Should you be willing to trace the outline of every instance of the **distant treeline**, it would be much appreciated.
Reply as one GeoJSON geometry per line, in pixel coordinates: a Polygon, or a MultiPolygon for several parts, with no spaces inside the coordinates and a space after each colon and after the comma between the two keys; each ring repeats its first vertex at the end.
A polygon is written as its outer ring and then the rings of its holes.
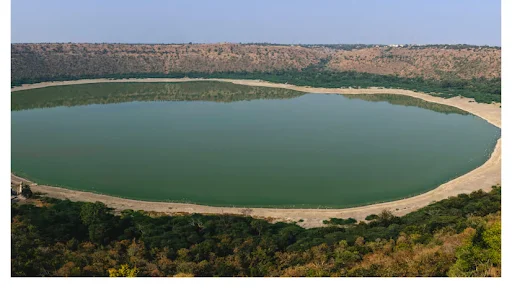
{"type": "Polygon", "coordinates": [[[406,44],[402,46],[415,49],[430,48],[455,49],[453,50],[468,49],[482,49],[480,48],[486,49],[488,48],[501,50],[501,46],[478,45],[462,44],[430,44],[420,45],[410,44],[406,44]]]}
{"type": "Polygon", "coordinates": [[[378,215],[369,215],[366,222],[357,223],[353,218],[325,220],[326,228],[304,229],[293,223],[270,223],[262,219],[229,215],[190,215],[172,216],[154,215],[140,211],[125,210],[117,214],[100,202],[93,203],[75,202],[42,197],[28,200],[29,204],[11,204],[11,276],[18,276],[501,276],[501,187],[495,187],[488,193],[480,191],[443,200],[401,217],[394,216],[391,211],[384,211],[378,215]]]}
{"type": "Polygon", "coordinates": [[[323,47],[336,50],[341,50],[350,51],[360,49],[376,47],[382,47],[386,45],[376,44],[301,44],[297,46],[313,48],[319,47],[323,47]]]}
{"type": "Polygon", "coordinates": [[[484,46],[464,44],[427,44],[423,45],[415,44],[356,44],[299,44],[296,46],[307,47],[324,47],[337,50],[344,50],[348,51],[367,48],[382,47],[398,47],[402,48],[423,49],[427,48],[446,49],[460,50],[463,49],[488,49],[486,48],[494,49],[498,49],[502,50],[500,46],[492,46],[484,45],[484,46]]]}
{"type": "Polygon", "coordinates": [[[484,103],[501,102],[501,78],[488,79],[480,78],[468,80],[462,79],[450,79],[440,80],[417,78],[406,78],[388,75],[383,75],[355,72],[351,71],[343,72],[333,71],[322,68],[323,62],[313,67],[306,68],[301,71],[295,70],[271,72],[220,72],[206,73],[202,72],[174,73],[143,73],[104,75],[59,76],[30,79],[21,79],[10,82],[12,86],[51,81],[63,81],[83,79],[108,78],[114,79],[135,78],[179,78],[188,77],[193,78],[258,79],[278,83],[285,83],[304,86],[331,88],[349,87],[360,88],[379,87],[404,89],[427,93],[439,97],[448,98],[460,95],[466,97],[475,99],[475,101],[484,103]]]}
{"type": "MultiPolygon", "coordinates": [[[[248,42],[244,43],[240,42],[227,42],[226,44],[251,45],[262,46],[290,46],[313,47],[325,47],[340,50],[350,50],[367,48],[391,46],[389,44],[338,44],[306,43],[290,44],[282,43],[260,42],[248,42]]],[[[406,48],[435,48],[458,49],[472,48],[473,49],[484,48],[501,49],[501,46],[478,45],[464,44],[394,44],[406,48]]],[[[146,43],[142,42],[138,43],[134,42],[133,43],[121,42],[91,42],[82,44],[104,44],[141,45],[147,45],[151,46],[160,45],[197,45],[220,44],[225,44],[223,43],[212,43],[190,42],[179,42],[173,43],[169,42],[155,43],[146,43]]],[[[38,42],[38,44],[81,44],[83,43],[67,42],[38,42]]],[[[17,43],[11,43],[11,45],[22,44],[32,44],[30,43],[19,42],[17,43]]]]}

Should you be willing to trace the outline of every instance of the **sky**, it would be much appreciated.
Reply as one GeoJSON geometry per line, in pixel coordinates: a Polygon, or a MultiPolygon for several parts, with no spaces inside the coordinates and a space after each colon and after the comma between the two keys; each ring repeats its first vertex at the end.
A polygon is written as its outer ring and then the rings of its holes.
{"type": "Polygon", "coordinates": [[[175,1],[151,0],[12,0],[11,5],[11,43],[46,42],[173,43],[262,42],[293,44],[464,44],[501,46],[501,21],[500,0],[343,0],[334,1],[323,0],[297,1],[287,0],[255,0],[251,1],[233,0],[202,1],[186,0],[175,1]]]}

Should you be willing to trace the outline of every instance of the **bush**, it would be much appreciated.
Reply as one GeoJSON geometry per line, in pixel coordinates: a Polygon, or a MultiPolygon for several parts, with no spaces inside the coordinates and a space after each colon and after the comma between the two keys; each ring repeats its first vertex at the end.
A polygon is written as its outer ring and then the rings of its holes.
{"type": "Polygon", "coordinates": [[[357,220],[353,218],[344,219],[342,218],[330,218],[330,220],[324,220],[323,223],[329,225],[349,225],[357,223],[357,220]]]}
{"type": "Polygon", "coordinates": [[[21,195],[26,198],[27,198],[27,199],[32,197],[33,196],[33,192],[31,190],[30,186],[26,184],[24,184],[22,188],[21,195]]]}
{"type": "Polygon", "coordinates": [[[368,215],[365,219],[366,221],[370,221],[375,220],[379,218],[379,216],[375,214],[370,214],[372,215],[368,215]]]}

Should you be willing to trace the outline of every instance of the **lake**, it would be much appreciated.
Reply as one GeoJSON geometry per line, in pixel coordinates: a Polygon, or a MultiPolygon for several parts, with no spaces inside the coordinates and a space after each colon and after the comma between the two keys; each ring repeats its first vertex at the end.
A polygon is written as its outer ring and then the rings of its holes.
{"type": "Polygon", "coordinates": [[[310,94],[290,90],[247,86],[216,82],[189,82],[185,83],[112,83],[60,86],[13,92],[11,96],[11,171],[38,183],[141,200],[186,202],[218,206],[315,208],[319,207],[340,208],[394,200],[426,192],[481,165],[489,158],[500,135],[500,129],[479,118],[458,109],[400,95],[358,95],[310,94]]]}

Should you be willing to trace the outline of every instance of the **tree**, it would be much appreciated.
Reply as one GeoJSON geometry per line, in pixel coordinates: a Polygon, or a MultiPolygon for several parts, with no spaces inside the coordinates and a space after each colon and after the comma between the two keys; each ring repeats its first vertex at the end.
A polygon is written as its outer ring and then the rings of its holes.
{"type": "Polygon", "coordinates": [[[81,208],[80,217],[83,223],[88,226],[95,223],[100,222],[105,219],[108,215],[109,208],[106,207],[106,205],[100,202],[97,202],[93,203],[84,203],[81,208]]]}
{"type": "Polygon", "coordinates": [[[489,193],[477,192],[440,201],[398,218],[387,212],[380,215],[390,223],[382,223],[380,218],[369,223],[361,222],[341,227],[334,225],[318,228],[306,229],[293,224],[281,222],[269,223],[261,219],[229,215],[192,215],[154,216],[150,213],[129,211],[114,215],[105,205],[40,197],[37,207],[33,201],[11,203],[11,276],[109,276],[114,277],[159,276],[336,276],[501,276],[501,189],[498,185],[489,193]],[[437,228],[431,230],[433,222],[437,228]]]}
{"type": "Polygon", "coordinates": [[[483,233],[483,239],[485,243],[489,248],[488,251],[488,255],[492,262],[496,265],[501,265],[501,221],[498,221],[493,224],[487,229],[483,233]]]}
{"type": "Polygon", "coordinates": [[[32,197],[33,195],[33,191],[32,193],[31,189],[29,185],[24,184],[22,188],[21,195],[26,198],[27,198],[27,199],[32,197]]]}
{"type": "Polygon", "coordinates": [[[137,267],[131,268],[130,269],[128,264],[124,264],[118,269],[112,268],[108,270],[109,274],[109,277],[136,277],[138,272],[138,268],[137,267]]]}
{"type": "Polygon", "coordinates": [[[501,222],[499,221],[494,223],[487,228],[476,230],[468,227],[465,231],[467,235],[462,246],[457,249],[456,254],[457,259],[455,263],[448,272],[448,275],[454,277],[466,277],[470,276],[474,277],[497,276],[501,276],[501,222]]]}

